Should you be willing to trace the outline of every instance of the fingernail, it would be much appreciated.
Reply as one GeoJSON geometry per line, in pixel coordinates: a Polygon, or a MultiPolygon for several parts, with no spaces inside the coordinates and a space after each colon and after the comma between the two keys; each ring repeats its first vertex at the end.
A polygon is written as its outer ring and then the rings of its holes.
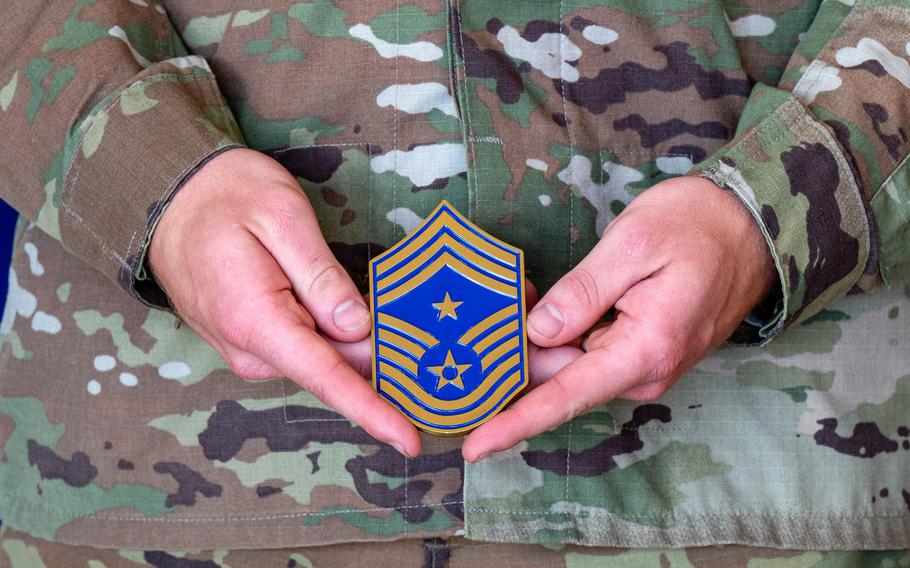
{"type": "Polygon", "coordinates": [[[393,441],[389,443],[393,447],[400,453],[406,457],[410,457],[405,450],[404,446],[400,443],[395,441],[393,441]]]}
{"type": "Polygon", "coordinates": [[[553,338],[563,329],[565,322],[565,317],[559,309],[549,303],[545,303],[534,308],[529,316],[528,324],[538,333],[548,338],[553,338]]]}
{"type": "Polygon", "coordinates": [[[367,324],[370,318],[369,312],[365,306],[355,300],[351,299],[341,303],[337,306],[333,312],[333,318],[334,322],[338,328],[344,331],[352,331],[360,328],[367,324]]]}
{"type": "Polygon", "coordinates": [[[475,457],[473,460],[469,460],[471,464],[472,463],[476,463],[485,459],[490,455],[490,452],[484,452],[475,457]]]}

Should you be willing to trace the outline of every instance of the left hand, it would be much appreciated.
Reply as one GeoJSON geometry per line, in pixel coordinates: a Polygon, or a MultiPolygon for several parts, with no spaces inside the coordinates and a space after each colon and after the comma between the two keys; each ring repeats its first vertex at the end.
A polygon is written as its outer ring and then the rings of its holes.
{"type": "Polygon", "coordinates": [[[528,333],[531,342],[543,348],[565,346],[588,331],[611,307],[616,307],[616,320],[589,333],[576,357],[546,381],[467,436],[461,452],[471,463],[566,422],[596,406],[615,398],[652,401],[666,393],[679,377],[727,339],[769,289],[777,277],[771,255],[757,223],[736,196],[703,178],[683,177],[664,181],[643,192],[611,223],[592,252],[550,289],[529,314],[528,333]]]}

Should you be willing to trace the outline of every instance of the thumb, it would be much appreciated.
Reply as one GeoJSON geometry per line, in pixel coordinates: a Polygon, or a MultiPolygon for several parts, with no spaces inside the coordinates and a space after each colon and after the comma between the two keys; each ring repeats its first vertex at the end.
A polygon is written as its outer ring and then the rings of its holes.
{"type": "Polygon", "coordinates": [[[369,332],[370,315],[367,306],[350,277],[334,256],[322,234],[311,205],[304,197],[293,192],[283,205],[270,215],[260,217],[260,221],[252,226],[251,230],[277,262],[293,286],[294,294],[315,320],[320,330],[333,339],[348,342],[364,339],[369,332]]]}
{"type": "Polygon", "coordinates": [[[653,258],[649,250],[638,249],[635,255],[628,254],[628,239],[611,226],[591,252],[574,268],[562,277],[540,300],[528,315],[528,334],[531,341],[540,347],[552,347],[566,344],[579,337],[594,325],[609,308],[633,285],[654,272],[653,258]]]}

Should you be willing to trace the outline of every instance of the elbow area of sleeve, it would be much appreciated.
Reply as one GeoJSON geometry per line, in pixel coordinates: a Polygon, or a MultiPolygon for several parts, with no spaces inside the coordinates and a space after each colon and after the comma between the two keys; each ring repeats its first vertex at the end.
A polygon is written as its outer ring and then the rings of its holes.
{"type": "Polygon", "coordinates": [[[788,92],[761,86],[754,93],[746,108],[773,109],[730,143],[696,168],[696,173],[735,193],[757,221],[766,239],[780,279],[780,296],[774,309],[752,314],[745,323],[746,332],[737,334],[736,343],[761,344],[767,342],[791,324],[803,321],[849,292],[862,276],[869,258],[872,241],[870,222],[857,180],[840,146],[830,131],[788,92]]]}
{"type": "Polygon", "coordinates": [[[242,137],[221,95],[214,77],[203,59],[191,56],[155,63],[123,89],[100,102],[70,133],[64,152],[63,184],[60,191],[58,220],[62,240],[74,254],[105,273],[129,293],[146,303],[151,303],[137,291],[137,283],[152,230],[166,204],[185,178],[210,157],[228,148],[242,145],[242,137]]]}

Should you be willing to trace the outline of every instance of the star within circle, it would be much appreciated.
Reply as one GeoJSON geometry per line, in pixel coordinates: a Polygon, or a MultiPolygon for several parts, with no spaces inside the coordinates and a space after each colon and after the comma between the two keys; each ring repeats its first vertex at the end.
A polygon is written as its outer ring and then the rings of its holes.
{"type": "Polygon", "coordinates": [[[462,374],[470,368],[473,364],[457,364],[451,350],[448,349],[444,364],[436,366],[427,366],[428,370],[439,377],[436,386],[437,391],[448,384],[452,384],[460,389],[464,390],[465,386],[462,380],[462,374]],[[446,378],[443,373],[448,368],[453,368],[457,369],[457,375],[451,379],[446,378]]]}
{"type": "Polygon", "coordinates": [[[443,318],[447,316],[457,320],[457,316],[456,309],[464,303],[461,301],[453,301],[447,291],[443,301],[431,304],[439,311],[438,317],[438,321],[442,320],[443,318]]]}

